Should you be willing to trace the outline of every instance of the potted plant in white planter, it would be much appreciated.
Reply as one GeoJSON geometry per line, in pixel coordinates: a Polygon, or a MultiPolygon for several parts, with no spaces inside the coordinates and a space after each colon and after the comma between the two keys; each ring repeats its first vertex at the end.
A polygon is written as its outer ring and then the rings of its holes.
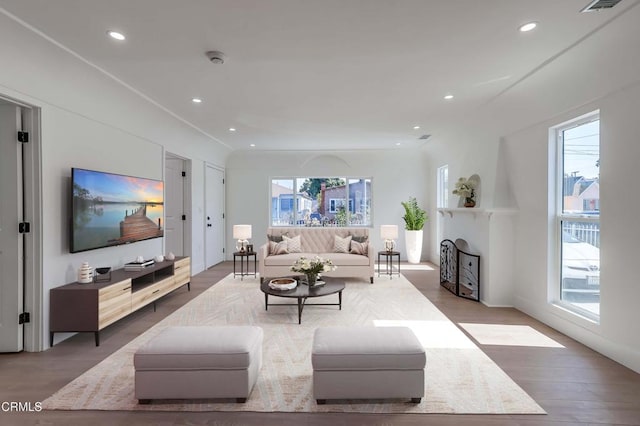
{"type": "Polygon", "coordinates": [[[408,263],[416,264],[420,262],[423,238],[423,227],[427,219],[426,211],[420,208],[415,197],[410,197],[409,200],[401,203],[405,210],[405,214],[403,218],[405,222],[405,239],[408,263]]]}

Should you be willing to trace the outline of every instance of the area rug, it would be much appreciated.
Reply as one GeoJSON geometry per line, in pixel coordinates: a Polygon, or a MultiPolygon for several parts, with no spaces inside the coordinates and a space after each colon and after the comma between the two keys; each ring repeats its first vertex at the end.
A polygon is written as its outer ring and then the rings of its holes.
{"type": "MultiPolygon", "coordinates": [[[[274,306],[265,311],[264,296],[256,279],[237,280],[230,275],[219,282],[44,401],[43,408],[52,410],[208,411],[301,412],[416,413],[483,414],[545,414],[544,410],[514,382],[404,277],[380,277],[371,285],[368,280],[348,279],[343,293],[342,311],[336,306],[306,306],[299,326],[296,306],[274,306]],[[149,405],[139,405],[134,397],[134,379],[133,356],[137,348],[167,327],[175,325],[257,325],[264,329],[263,364],[257,383],[246,403],[236,403],[232,400],[156,401],[149,405]],[[420,404],[412,404],[404,400],[346,401],[317,405],[312,394],[311,344],[314,331],[317,327],[351,325],[387,326],[404,325],[412,328],[426,349],[425,396],[420,404]]],[[[326,303],[337,302],[337,294],[325,298],[326,303]]]]}

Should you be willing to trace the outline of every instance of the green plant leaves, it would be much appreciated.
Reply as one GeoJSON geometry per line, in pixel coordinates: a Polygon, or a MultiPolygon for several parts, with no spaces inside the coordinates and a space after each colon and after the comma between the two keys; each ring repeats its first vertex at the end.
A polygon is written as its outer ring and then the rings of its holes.
{"type": "Polygon", "coordinates": [[[418,205],[417,201],[415,197],[410,197],[408,201],[401,202],[401,203],[405,210],[405,214],[403,218],[405,222],[405,230],[419,230],[423,229],[424,224],[428,218],[425,210],[421,209],[418,205]]]}

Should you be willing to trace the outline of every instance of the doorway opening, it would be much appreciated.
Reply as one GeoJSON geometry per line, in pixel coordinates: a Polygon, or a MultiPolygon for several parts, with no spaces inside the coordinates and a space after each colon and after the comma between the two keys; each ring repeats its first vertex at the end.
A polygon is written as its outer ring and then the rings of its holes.
{"type": "Polygon", "coordinates": [[[0,206],[0,352],[39,351],[43,349],[42,328],[43,310],[42,269],[42,241],[41,180],[40,109],[0,95],[0,198],[2,202],[0,206]]]}

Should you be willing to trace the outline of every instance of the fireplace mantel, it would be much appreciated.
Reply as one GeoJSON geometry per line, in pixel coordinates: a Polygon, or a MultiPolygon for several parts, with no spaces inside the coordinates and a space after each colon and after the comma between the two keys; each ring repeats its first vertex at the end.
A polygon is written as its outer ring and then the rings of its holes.
{"type": "Polygon", "coordinates": [[[517,213],[519,209],[509,208],[494,208],[490,209],[476,208],[437,208],[438,213],[442,215],[448,214],[450,218],[453,218],[454,214],[471,214],[475,218],[479,215],[486,215],[490,220],[492,215],[497,214],[512,215],[517,213]]]}
{"type": "Polygon", "coordinates": [[[517,218],[518,208],[472,208],[454,207],[437,209],[441,230],[440,238],[455,241],[459,239],[465,240],[469,246],[469,251],[482,256],[483,264],[480,272],[483,290],[480,296],[480,301],[488,306],[501,307],[513,306],[514,267],[513,256],[515,249],[512,237],[514,230],[514,222],[517,218]]]}

